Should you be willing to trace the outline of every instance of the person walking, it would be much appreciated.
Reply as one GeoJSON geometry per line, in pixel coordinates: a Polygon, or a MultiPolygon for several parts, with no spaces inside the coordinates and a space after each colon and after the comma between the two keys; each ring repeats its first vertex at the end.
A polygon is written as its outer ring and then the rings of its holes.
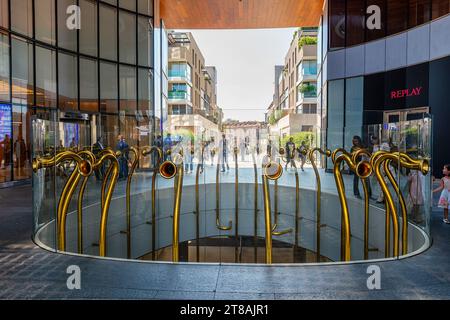
{"type": "Polygon", "coordinates": [[[225,172],[225,164],[227,172],[230,168],[229,169],[228,156],[228,141],[225,134],[223,134],[222,137],[219,148],[219,159],[222,166],[222,172],[225,172]]]}
{"type": "Polygon", "coordinates": [[[306,162],[306,157],[308,149],[305,141],[302,141],[301,144],[300,148],[299,146],[297,152],[298,152],[301,164],[301,169],[304,173],[304,166],[306,162]]]}
{"type": "Polygon", "coordinates": [[[119,135],[118,138],[118,142],[116,148],[116,150],[121,152],[121,154],[119,158],[118,157],[119,163],[119,179],[126,179],[128,176],[128,171],[129,151],[129,145],[127,144],[123,135],[119,135]]]}
{"type": "Polygon", "coordinates": [[[290,137],[289,141],[287,142],[285,146],[286,154],[286,163],[285,168],[287,171],[289,163],[291,166],[291,168],[295,168],[295,152],[296,148],[293,137],[290,137]]]}

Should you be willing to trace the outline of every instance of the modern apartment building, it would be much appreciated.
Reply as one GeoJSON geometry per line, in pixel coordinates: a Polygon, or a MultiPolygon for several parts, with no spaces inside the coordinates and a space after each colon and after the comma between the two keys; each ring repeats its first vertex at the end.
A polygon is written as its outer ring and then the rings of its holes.
{"type": "Polygon", "coordinates": [[[211,66],[205,66],[205,59],[192,34],[183,32],[169,32],[169,39],[168,106],[168,115],[167,132],[175,134],[178,132],[187,130],[197,137],[203,136],[205,138],[213,137],[218,138],[220,134],[221,124],[223,115],[222,111],[217,105],[217,71],[215,67],[211,66]]]}
{"type": "Polygon", "coordinates": [[[304,131],[315,132],[320,129],[320,117],[317,106],[317,28],[300,28],[294,35],[291,45],[285,58],[285,62],[282,72],[278,73],[279,67],[275,67],[276,80],[275,85],[275,94],[273,102],[269,108],[267,115],[267,121],[269,122],[271,135],[282,137],[304,131]]]}

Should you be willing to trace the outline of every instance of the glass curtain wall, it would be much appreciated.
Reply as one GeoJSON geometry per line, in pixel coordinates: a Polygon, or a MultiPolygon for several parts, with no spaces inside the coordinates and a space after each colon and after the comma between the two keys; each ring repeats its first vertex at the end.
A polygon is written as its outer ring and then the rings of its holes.
{"type": "Polygon", "coordinates": [[[153,0],[106,1],[76,0],[0,0],[0,183],[17,180],[30,179],[31,151],[31,116],[46,110],[58,110],[64,114],[87,114],[92,140],[84,141],[84,147],[90,147],[105,133],[104,145],[115,148],[118,134],[123,134],[127,141],[134,146],[150,145],[151,122],[153,115],[153,49],[153,0]],[[104,122],[105,117],[116,118],[104,122]],[[21,150],[16,151],[14,146],[21,146],[21,150]],[[109,127],[111,123],[117,123],[117,126],[109,127]],[[102,113],[106,116],[94,116],[102,113]]]}

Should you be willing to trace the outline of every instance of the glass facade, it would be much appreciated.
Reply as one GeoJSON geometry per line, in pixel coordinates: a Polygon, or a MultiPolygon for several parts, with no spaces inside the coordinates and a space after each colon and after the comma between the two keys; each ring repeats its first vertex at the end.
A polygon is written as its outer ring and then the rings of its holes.
{"type": "Polygon", "coordinates": [[[0,182],[31,179],[31,122],[41,118],[43,122],[39,129],[43,131],[44,140],[37,144],[35,152],[41,147],[48,151],[60,147],[70,147],[74,139],[78,148],[90,148],[100,137],[105,147],[115,148],[118,134],[122,134],[127,141],[134,146],[150,145],[151,136],[148,131],[152,126],[154,111],[154,60],[153,0],[104,1],[84,0],[0,0],[0,182]],[[64,125],[52,127],[44,121],[62,121],[64,125]],[[71,6],[79,6],[80,16],[75,12],[71,6]]]}
{"type": "Polygon", "coordinates": [[[369,0],[365,1],[355,0],[328,0],[329,30],[329,49],[332,50],[356,45],[399,33],[406,30],[423,24],[450,13],[450,4],[448,0],[369,0]],[[373,22],[377,22],[376,27],[373,26],[373,22]]]}

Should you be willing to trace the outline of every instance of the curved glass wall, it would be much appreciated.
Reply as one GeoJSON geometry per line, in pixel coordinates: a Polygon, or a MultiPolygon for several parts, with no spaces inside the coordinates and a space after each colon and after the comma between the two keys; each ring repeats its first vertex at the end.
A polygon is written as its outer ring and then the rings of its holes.
{"type": "Polygon", "coordinates": [[[269,132],[265,125],[244,128],[224,126],[224,136],[202,127],[197,131],[175,129],[151,146],[142,147],[132,142],[98,153],[53,150],[61,122],[50,112],[45,117],[33,121],[37,147],[34,156],[34,182],[36,233],[35,238],[38,243],[54,250],[117,258],[173,262],[282,263],[346,262],[372,259],[399,258],[422,251],[430,245],[429,225],[431,202],[431,118],[426,114],[409,120],[389,118],[379,125],[362,126],[358,125],[329,129],[327,137],[342,137],[319,149],[322,131],[302,132],[292,136],[269,132]],[[146,158],[153,170],[144,171],[135,166],[146,158]]]}

